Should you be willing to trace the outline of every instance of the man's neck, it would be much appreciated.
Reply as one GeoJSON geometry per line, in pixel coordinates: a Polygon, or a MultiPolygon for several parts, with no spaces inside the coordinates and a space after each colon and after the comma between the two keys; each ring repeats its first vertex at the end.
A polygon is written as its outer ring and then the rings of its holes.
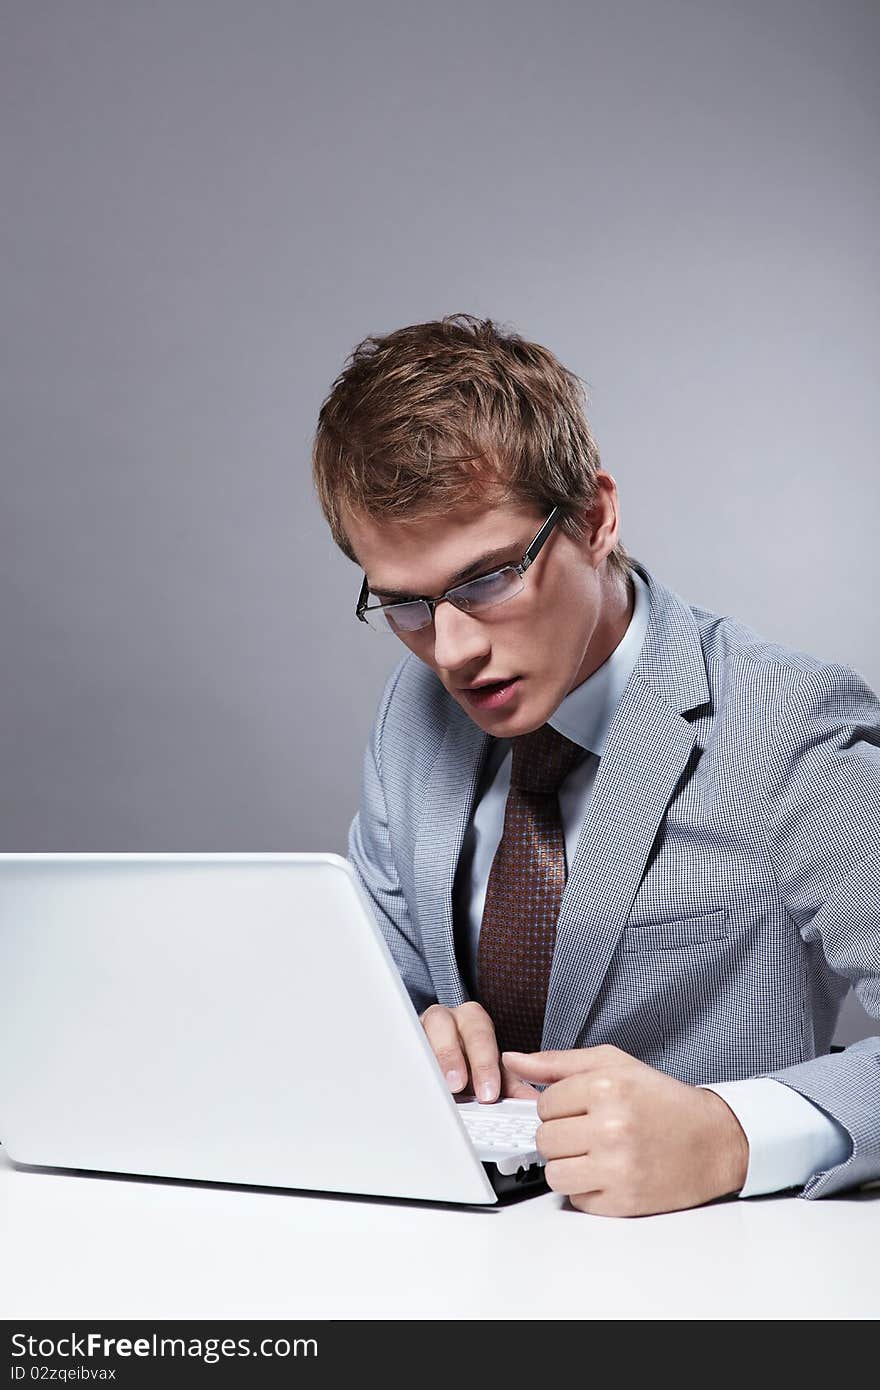
{"type": "Polygon", "coordinates": [[[572,689],[581,684],[604,664],[620,644],[632,619],[635,606],[635,584],[630,574],[606,580],[603,592],[601,616],[593,637],[588,655],[587,669],[579,676],[572,689]]]}

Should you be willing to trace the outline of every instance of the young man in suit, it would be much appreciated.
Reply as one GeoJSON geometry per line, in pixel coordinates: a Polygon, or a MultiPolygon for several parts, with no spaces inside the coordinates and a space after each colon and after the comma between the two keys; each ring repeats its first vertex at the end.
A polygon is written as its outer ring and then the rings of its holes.
{"type": "Polygon", "coordinates": [[[457,315],[361,342],[322,405],[312,458],[318,496],[336,542],[364,573],[356,615],[408,649],[387,682],[365,757],[362,800],[349,834],[349,854],[452,1092],[471,1086],[480,1100],[538,1093],[539,1137],[548,1183],[585,1213],[635,1215],[682,1209],[721,1197],[796,1188],[811,1199],[880,1178],[880,1036],[829,1052],[841,1001],[852,984],[869,1013],[880,1015],[880,702],[857,672],[771,643],[738,621],[689,606],[626,552],[620,540],[617,485],[601,464],[584,414],[581,384],[546,349],[469,315],[457,315]]]}

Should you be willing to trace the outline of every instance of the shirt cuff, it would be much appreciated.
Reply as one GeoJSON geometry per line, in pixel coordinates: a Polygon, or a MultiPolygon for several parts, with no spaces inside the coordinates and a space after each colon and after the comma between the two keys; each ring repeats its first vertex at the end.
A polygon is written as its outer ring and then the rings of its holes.
{"type": "Polygon", "coordinates": [[[816,1173],[830,1168],[844,1161],[853,1150],[849,1132],[828,1114],[792,1088],[769,1078],[751,1078],[701,1086],[717,1093],[734,1113],[746,1135],[749,1145],[749,1161],[745,1182],[738,1196],[747,1197],[803,1185],[816,1173]]]}

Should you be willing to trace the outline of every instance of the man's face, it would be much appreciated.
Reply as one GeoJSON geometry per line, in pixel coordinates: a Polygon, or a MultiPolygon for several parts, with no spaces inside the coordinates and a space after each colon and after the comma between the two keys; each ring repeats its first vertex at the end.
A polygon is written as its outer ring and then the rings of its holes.
{"type": "MultiPolygon", "coordinates": [[[[568,693],[598,667],[618,642],[626,624],[616,633],[623,610],[608,600],[607,566],[597,569],[617,540],[616,497],[603,490],[599,518],[610,508],[611,523],[597,538],[595,517],[582,542],[575,542],[555,527],[531,567],[524,573],[522,591],[479,615],[462,612],[448,601],[437,605],[433,624],[398,639],[430,667],[474,722],[494,736],[508,738],[538,729],[550,716],[568,693]],[[464,690],[473,684],[515,679],[510,694],[499,705],[477,704],[464,690]]],[[[388,602],[405,597],[437,596],[457,583],[520,561],[547,515],[517,504],[483,507],[471,504],[437,518],[377,522],[346,515],[345,530],[371,587],[371,602],[388,602]]]]}

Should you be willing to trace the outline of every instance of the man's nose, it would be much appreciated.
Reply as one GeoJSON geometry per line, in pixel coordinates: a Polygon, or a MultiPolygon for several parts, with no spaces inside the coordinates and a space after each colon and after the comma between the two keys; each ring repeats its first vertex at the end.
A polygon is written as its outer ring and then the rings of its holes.
{"type": "Polygon", "coordinates": [[[434,659],[436,666],[451,672],[459,671],[474,664],[489,653],[491,647],[485,626],[476,618],[458,609],[449,600],[437,604],[434,614],[434,659]]]}

